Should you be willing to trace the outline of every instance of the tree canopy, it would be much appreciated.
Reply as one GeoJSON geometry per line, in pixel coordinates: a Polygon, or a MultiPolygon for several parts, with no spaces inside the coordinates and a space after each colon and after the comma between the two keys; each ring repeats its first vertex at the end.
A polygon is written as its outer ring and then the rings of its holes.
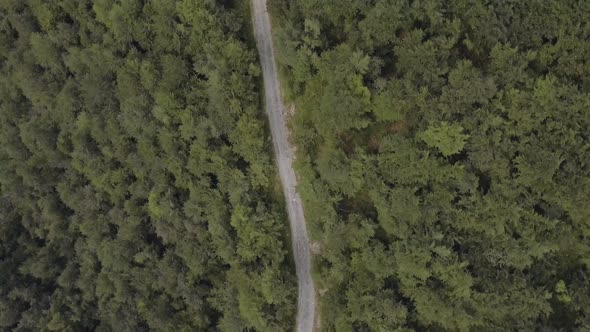
{"type": "MultiPolygon", "coordinates": [[[[549,1],[274,0],[269,2],[274,24],[275,44],[287,98],[297,105],[291,124],[298,153],[297,167],[308,225],[314,242],[314,276],[320,307],[320,329],[328,331],[579,331],[590,329],[590,114],[590,2],[581,0],[549,1]]],[[[296,311],[296,286],[283,201],[272,161],[270,140],[262,107],[260,76],[248,15],[248,1],[142,0],[0,0],[0,329],[20,331],[214,331],[291,331],[296,311]]]]}
{"type": "Polygon", "coordinates": [[[271,2],[277,48],[281,70],[286,82],[285,94],[297,105],[292,126],[299,153],[300,186],[307,217],[318,252],[314,262],[322,328],[328,331],[389,331],[400,330],[457,331],[569,331],[590,329],[590,180],[590,24],[590,1],[467,1],[349,0],[345,1],[279,0],[271,2]]]}
{"type": "Polygon", "coordinates": [[[190,331],[254,329],[258,331],[290,330],[295,316],[296,286],[289,249],[286,219],[270,155],[271,148],[259,97],[260,70],[251,36],[246,1],[142,0],[0,0],[0,227],[0,329],[19,331],[190,331]]]}

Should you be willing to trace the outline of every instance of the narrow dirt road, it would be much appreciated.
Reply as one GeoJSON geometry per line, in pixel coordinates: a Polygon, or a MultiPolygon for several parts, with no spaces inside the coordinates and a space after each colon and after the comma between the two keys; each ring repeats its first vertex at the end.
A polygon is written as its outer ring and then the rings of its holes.
{"type": "Polygon", "coordinates": [[[266,111],[269,118],[272,138],[276,160],[286,200],[291,231],[292,243],[298,282],[297,331],[302,332],[312,331],[314,322],[315,308],[315,294],[314,287],[310,272],[310,246],[300,197],[296,190],[297,180],[292,165],[294,158],[294,150],[290,145],[288,139],[288,132],[285,121],[284,114],[285,108],[281,100],[280,87],[278,80],[273,48],[271,30],[268,14],[266,10],[266,0],[252,0],[252,8],[255,37],[256,39],[263,73],[266,105],[266,111]]]}

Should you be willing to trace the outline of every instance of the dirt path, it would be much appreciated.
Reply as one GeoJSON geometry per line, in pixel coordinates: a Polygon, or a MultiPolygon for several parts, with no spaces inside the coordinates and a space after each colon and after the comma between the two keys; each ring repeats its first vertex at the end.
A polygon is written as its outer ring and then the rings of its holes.
{"type": "Polygon", "coordinates": [[[266,10],[266,0],[252,0],[252,6],[254,29],[263,73],[266,105],[266,111],[269,118],[274,151],[286,200],[291,230],[292,243],[298,282],[298,296],[297,331],[304,332],[312,331],[313,327],[315,311],[315,294],[314,287],[310,272],[310,246],[304,218],[301,200],[296,190],[297,180],[292,165],[294,158],[294,150],[288,140],[288,132],[285,121],[285,108],[281,100],[280,87],[278,79],[272,43],[271,29],[268,14],[266,10]]]}

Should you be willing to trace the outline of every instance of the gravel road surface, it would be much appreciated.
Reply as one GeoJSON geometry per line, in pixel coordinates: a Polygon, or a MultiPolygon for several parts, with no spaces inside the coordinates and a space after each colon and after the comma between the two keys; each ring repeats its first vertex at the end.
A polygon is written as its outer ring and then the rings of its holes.
{"type": "Polygon", "coordinates": [[[281,100],[280,86],[276,68],[269,17],[266,8],[266,0],[252,0],[253,23],[264,80],[266,111],[269,118],[274,151],[279,170],[279,174],[282,184],[288,211],[298,284],[297,331],[302,332],[308,332],[313,330],[315,311],[315,294],[314,287],[310,272],[310,246],[300,197],[296,190],[297,180],[292,165],[294,158],[294,149],[290,144],[288,138],[289,133],[285,122],[285,108],[281,100]]]}

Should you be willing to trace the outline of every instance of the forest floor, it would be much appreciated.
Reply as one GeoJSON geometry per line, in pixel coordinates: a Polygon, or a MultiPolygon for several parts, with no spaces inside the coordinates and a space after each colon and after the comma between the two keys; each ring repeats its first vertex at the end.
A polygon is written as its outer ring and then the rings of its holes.
{"type": "Polygon", "coordinates": [[[312,331],[315,317],[315,292],[311,274],[310,243],[308,237],[301,200],[296,190],[297,180],[292,164],[295,156],[295,148],[289,144],[289,134],[285,120],[285,107],[282,101],[274,54],[269,16],[266,9],[266,0],[252,0],[252,9],[255,35],[263,74],[266,110],[269,120],[274,151],[285,196],[290,225],[293,250],[298,283],[297,331],[312,331]]]}

